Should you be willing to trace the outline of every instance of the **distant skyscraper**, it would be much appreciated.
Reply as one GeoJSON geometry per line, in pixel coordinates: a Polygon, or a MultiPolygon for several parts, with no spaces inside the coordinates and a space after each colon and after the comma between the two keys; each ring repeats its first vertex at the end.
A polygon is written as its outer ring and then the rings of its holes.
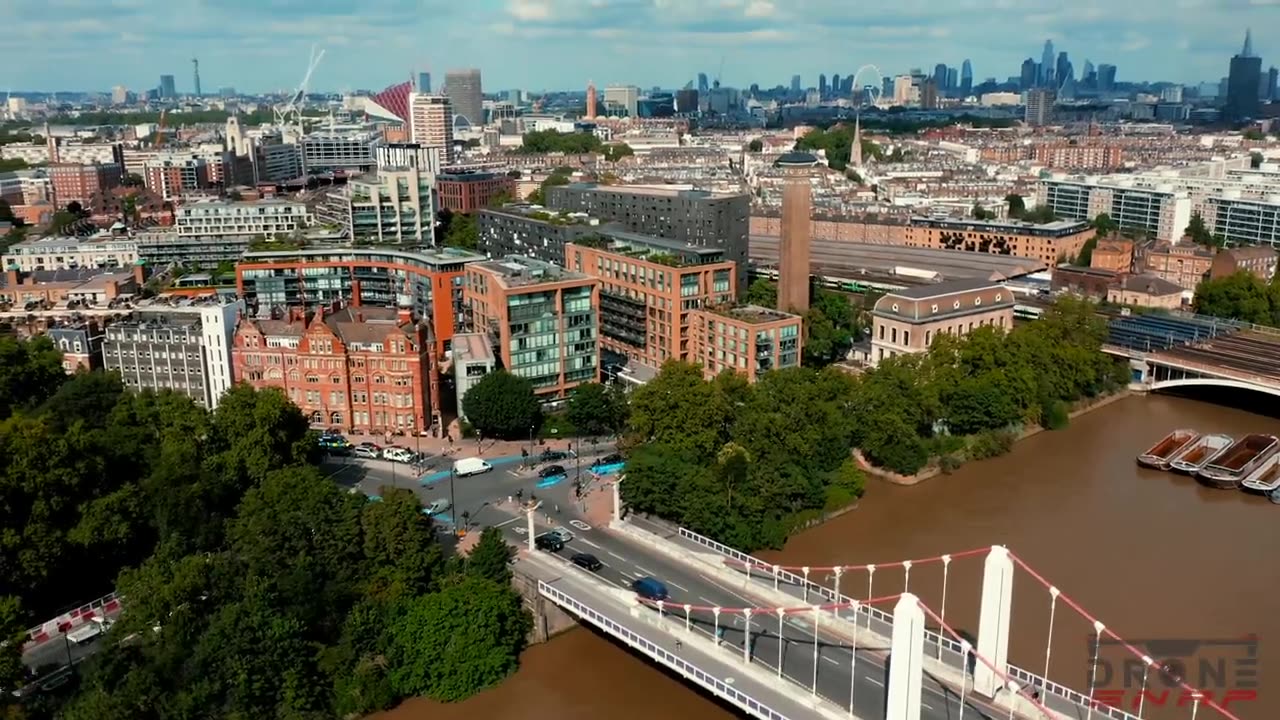
{"type": "Polygon", "coordinates": [[[953,67],[949,67],[947,73],[946,89],[950,92],[953,92],[959,88],[959,72],[957,68],[953,67]]]}
{"type": "Polygon", "coordinates": [[[1270,66],[1267,77],[1268,79],[1268,99],[1273,101],[1280,100],[1280,71],[1274,66],[1270,66]]]}
{"type": "Polygon", "coordinates": [[[940,63],[935,66],[932,77],[937,91],[941,92],[947,90],[947,81],[948,67],[944,64],[940,63]]]}
{"type": "Polygon", "coordinates": [[[193,66],[193,77],[194,97],[201,97],[202,95],[201,83],[199,71],[199,63],[197,58],[193,58],[191,61],[193,66]]]}
{"type": "Polygon", "coordinates": [[[1021,65],[1020,81],[1019,88],[1022,90],[1028,90],[1037,85],[1038,81],[1038,64],[1031,58],[1026,58],[1021,65]]]}
{"type": "Polygon", "coordinates": [[[836,96],[840,95],[842,91],[841,76],[837,73],[832,75],[830,86],[831,95],[836,96]]]}
{"type": "Polygon", "coordinates": [[[697,89],[700,96],[705,96],[709,89],[708,76],[704,73],[698,73],[697,78],[697,89]]]}
{"type": "Polygon", "coordinates": [[[790,88],[792,93],[799,93],[801,90],[801,75],[793,75],[791,79],[791,84],[790,88]]]}
{"type": "Polygon", "coordinates": [[[1055,85],[1060,86],[1069,78],[1073,78],[1073,69],[1066,51],[1058,52],[1055,68],[1055,85]]]}
{"type": "Polygon", "coordinates": [[[818,90],[821,97],[826,97],[828,93],[827,79],[825,74],[819,74],[818,79],[818,90]]]}
{"type": "Polygon", "coordinates": [[[1115,88],[1115,80],[1117,72],[1116,66],[1108,64],[1099,64],[1097,67],[1097,87],[1100,92],[1112,92],[1115,88]]]}
{"type": "Polygon", "coordinates": [[[1056,100],[1056,94],[1051,89],[1032,89],[1028,94],[1025,115],[1026,124],[1032,126],[1043,126],[1052,123],[1054,104],[1056,100]]]}
{"type": "Polygon", "coordinates": [[[973,84],[973,71],[970,59],[964,59],[960,75],[960,85],[961,93],[967,97],[972,90],[973,84]]]}
{"type": "Polygon", "coordinates": [[[1258,89],[1261,83],[1261,59],[1252,55],[1251,31],[1247,31],[1241,53],[1233,57],[1230,62],[1225,105],[1223,111],[1226,119],[1232,122],[1241,122],[1258,117],[1260,108],[1258,97],[1258,89]]]}
{"type": "Polygon", "coordinates": [[[639,88],[627,85],[612,85],[606,87],[604,91],[604,99],[606,115],[623,115],[627,117],[637,117],[638,110],[639,88]]]}
{"type": "Polygon", "coordinates": [[[473,68],[447,71],[445,81],[445,91],[451,101],[454,113],[465,118],[471,126],[480,126],[484,124],[482,84],[481,71],[473,68]]]}
{"type": "Polygon", "coordinates": [[[1040,77],[1038,78],[1040,86],[1049,86],[1053,85],[1053,78],[1055,57],[1053,44],[1051,39],[1045,41],[1040,66],[1040,77]]]}
{"type": "Polygon", "coordinates": [[[159,91],[161,99],[171,99],[176,97],[176,89],[174,75],[160,75],[159,91]]]}
{"type": "Polygon", "coordinates": [[[408,97],[410,141],[424,147],[432,147],[439,148],[441,157],[445,163],[451,162],[453,149],[453,111],[450,100],[447,96],[413,92],[408,97]]]}
{"type": "Polygon", "coordinates": [[[1096,89],[1097,79],[1097,75],[1094,67],[1090,60],[1086,59],[1081,74],[1081,85],[1087,89],[1096,89]]]}
{"type": "Polygon", "coordinates": [[[431,74],[428,72],[418,72],[417,92],[430,94],[432,92],[431,85],[431,74]]]}

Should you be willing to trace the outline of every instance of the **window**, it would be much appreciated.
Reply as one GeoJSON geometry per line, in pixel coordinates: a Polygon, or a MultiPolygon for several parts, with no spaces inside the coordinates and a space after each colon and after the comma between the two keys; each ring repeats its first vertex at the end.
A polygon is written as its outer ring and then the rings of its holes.
{"type": "Polygon", "coordinates": [[[897,328],[891,328],[891,342],[897,343],[898,339],[898,332],[897,328]]]}
{"type": "Polygon", "coordinates": [[[878,334],[880,341],[885,339],[885,325],[880,325],[878,329],[879,330],[878,334]]]}
{"type": "Polygon", "coordinates": [[[976,307],[981,305],[981,297],[975,297],[974,303],[976,307]]]}

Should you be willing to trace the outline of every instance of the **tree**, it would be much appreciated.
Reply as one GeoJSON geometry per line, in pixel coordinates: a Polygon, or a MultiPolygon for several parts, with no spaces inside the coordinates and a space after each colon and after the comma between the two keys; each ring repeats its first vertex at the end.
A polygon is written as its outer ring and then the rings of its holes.
{"type": "Polygon", "coordinates": [[[756,278],[748,287],[745,302],[750,304],[772,309],[776,309],[777,303],[777,286],[775,282],[762,278],[756,278]]]}
{"type": "Polygon", "coordinates": [[[124,187],[137,188],[145,187],[145,181],[143,177],[136,173],[127,173],[123,179],[122,184],[124,187]]]}
{"type": "Polygon", "coordinates": [[[603,147],[602,153],[605,159],[611,162],[616,162],[624,157],[632,156],[635,154],[633,149],[625,143],[613,143],[603,147]]]}
{"type": "Polygon", "coordinates": [[[1208,229],[1206,224],[1199,212],[1193,212],[1188,225],[1183,234],[1190,238],[1196,244],[1208,247],[1220,247],[1220,243],[1214,237],[1208,229]]]}
{"type": "Polygon", "coordinates": [[[360,514],[364,559],[374,567],[367,592],[371,597],[392,600],[428,591],[444,572],[445,561],[440,545],[434,541],[433,520],[423,513],[421,503],[414,493],[406,489],[384,488],[380,492],[383,501],[366,504],[360,514]]]}
{"type": "Polygon", "coordinates": [[[26,619],[20,609],[20,599],[14,595],[0,597],[0,688],[15,689],[24,686],[25,669],[22,660],[22,649],[27,640],[27,628],[26,619]]]}
{"type": "Polygon", "coordinates": [[[1117,223],[1106,213],[1099,213],[1091,222],[1092,227],[1096,230],[1096,235],[1104,237],[1116,232],[1120,229],[1117,223]]]}
{"type": "Polygon", "coordinates": [[[51,233],[64,233],[74,228],[81,220],[79,216],[66,210],[59,210],[54,212],[49,225],[49,229],[51,233]]]}
{"type": "Polygon", "coordinates": [[[804,326],[806,334],[804,349],[806,365],[823,366],[844,358],[851,346],[856,328],[856,315],[846,295],[820,289],[815,293],[814,302],[806,313],[804,326]]]}
{"type": "Polygon", "coordinates": [[[482,578],[469,577],[456,584],[409,602],[391,628],[392,684],[400,695],[423,695],[446,702],[459,700],[498,682],[515,670],[532,622],[519,597],[512,589],[482,578]]]}
{"type": "Polygon", "coordinates": [[[995,218],[995,214],[992,212],[985,209],[979,203],[975,202],[971,212],[973,218],[977,220],[989,220],[995,218]]]}
{"type": "Polygon", "coordinates": [[[569,421],[580,434],[599,435],[619,432],[625,423],[627,407],[625,397],[599,383],[585,383],[575,388],[569,396],[566,412],[569,421]]]}
{"type": "Polygon", "coordinates": [[[1205,315],[1259,324],[1274,325],[1280,312],[1280,294],[1274,285],[1269,286],[1248,271],[1241,271],[1227,277],[1202,281],[1196,289],[1194,301],[1196,312],[1205,315]]]}
{"type": "Polygon", "coordinates": [[[509,566],[512,550],[504,538],[500,529],[493,527],[488,527],[483,530],[477,543],[471,550],[466,562],[466,570],[469,575],[491,581],[500,585],[509,585],[511,578],[511,571],[509,566]]]}
{"type": "Polygon", "coordinates": [[[1093,236],[1086,240],[1077,256],[1073,259],[1073,263],[1077,266],[1082,267],[1090,267],[1092,255],[1097,246],[1100,233],[1095,233],[1093,236]]]}
{"type": "Polygon", "coordinates": [[[77,201],[71,201],[66,207],[67,212],[77,217],[84,217],[85,214],[81,203],[77,201]]]}
{"type": "Polygon", "coordinates": [[[1026,211],[1026,207],[1022,196],[1016,193],[1011,193],[1006,196],[1005,200],[1008,206],[1008,216],[1012,218],[1020,218],[1026,211]]]}
{"type": "Polygon", "coordinates": [[[534,394],[532,385],[528,380],[502,370],[487,374],[466,392],[462,402],[467,420],[485,437],[491,438],[514,439],[526,437],[541,422],[541,408],[534,394]]]}
{"type": "Polygon", "coordinates": [[[453,214],[444,237],[444,242],[446,246],[470,250],[474,250],[478,245],[478,229],[476,221],[472,215],[464,213],[453,214]]]}
{"type": "Polygon", "coordinates": [[[602,143],[599,138],[588,132],[561,133],[554,130],[528,132],[524,134],[522,144],[517,151],[521,153],[551,153],[582,154],[600,151],[602,143]]]}
{"type": "Polygon", "coordinates": [[[16,218],[9,203],[3,199],[0,199],[0,222],[14,223],[16,218]]]}
{"type": "Polygon", "coordinates": [[[43,336],[24,341],[20,341],[8,336],[0,336],[0,418],[6,417],[16,410],[35,405],[52,396],[67,378],[61,364],[62,355],[48,338],[43,336]]]}
{"type": "Polygon", "coordinates": [[[748,145],[748,150],[753,153],[760,153],[763,149],[763,144],[759,137],[750,141],[748,145]]]}

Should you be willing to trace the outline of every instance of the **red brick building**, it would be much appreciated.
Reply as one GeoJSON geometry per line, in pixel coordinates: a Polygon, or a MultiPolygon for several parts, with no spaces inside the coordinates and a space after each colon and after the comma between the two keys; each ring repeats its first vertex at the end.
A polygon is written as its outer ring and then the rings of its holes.
{"type": "Polygon", "coordinates": [[[374,433],[427,431],[439,418],[439,379],[430,326],[416,321],[408,308],[348,307],[316,312],[291,309],[288,318],[264,320],[243,318],[236,329],[232,351],[233,373],[237,382],[245,382],[257,388],[274,387],[282,389],[314,425],[374,433]]]}
{"type": "Polygon", "coordinates": [[[440,207],[455,212],[469,213],[491,205],[500,195],[515,199],[515,179],[504,174],[476,171],[443,172],[436,176],[436,187],[439,198],[440,207]]]}
{"type": "Polygon", "coordinates": [[[60,163],[49,167],[48,171],[54,194],[58,205],[64,207],[71,202],[78,202],[83,206],[96,194],[121,185],[123,178],[121,168],[118,164],[82,164],[60,163]]]}

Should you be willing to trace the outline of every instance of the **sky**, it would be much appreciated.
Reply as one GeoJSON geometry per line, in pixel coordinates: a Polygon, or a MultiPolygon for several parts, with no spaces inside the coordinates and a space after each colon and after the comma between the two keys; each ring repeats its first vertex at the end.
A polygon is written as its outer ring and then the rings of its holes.
{"type": "MultiPolygon", "coordinates": [[[[703,71],[730,87],[786,85],[798,73],[806,86],[816,86],[818,73],[845,75],[869,64],[887,76],[972,59],[976,81],[1017,75],[1023,58],[1039,58],[1045,38],[1069,53],[1078,74],[1085,61],[1118,65],[1118,80],[1212,81],[1226,74],[1229,57],[1240,49],[1246,27],[1254,30],[1254,49],[1266,65],[1280,65],[1280,0],[897,0],[874,4],[861,0],[1,0],[6,28],[0,35],[0,91],[146,89],[157,86],[160,74],[174,74],[179,92],[192,90],[192,56],[199,58],[203,91],[231,86],[242,92],[269,92],[296,87],[304,75],[313,45],[326,52],[309,85],[313,91],[375,90],[408,79],[412,71],[430,71],[438,84],[448,68],[480,67],[485,91],[583,88],[588,83],[680,87],[703,71]]],[[[858,81],[875,82],[869,70],[858,81]]]]}

